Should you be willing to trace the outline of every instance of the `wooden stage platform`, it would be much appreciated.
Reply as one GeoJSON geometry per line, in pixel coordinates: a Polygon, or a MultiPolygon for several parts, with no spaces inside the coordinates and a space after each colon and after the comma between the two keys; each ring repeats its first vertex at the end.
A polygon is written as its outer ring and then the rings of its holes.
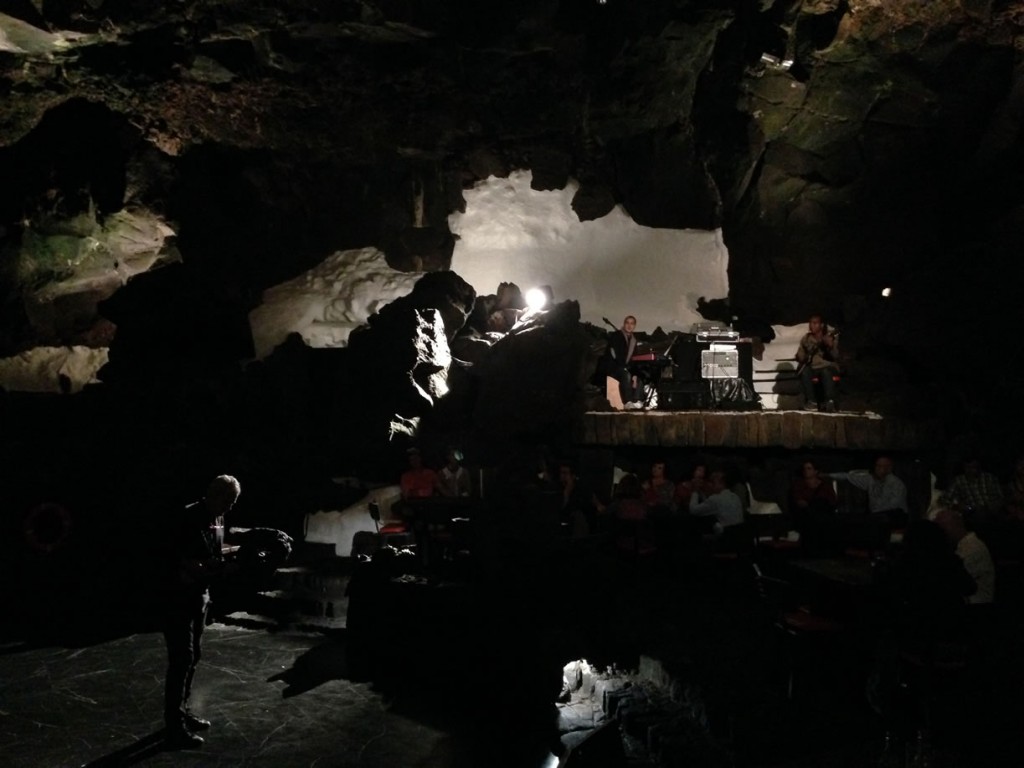
{"type": "Polygon", "coordinates": [[[707,447],[913,451],[928,447],[942,438],[939,426],[932,422],[916,422],[871,414],[843,412],[833,414],[794,410],[776,411],[589,411],[583,414],[577,426],[576,440],[579,445],[611,446],[707,447]]]}

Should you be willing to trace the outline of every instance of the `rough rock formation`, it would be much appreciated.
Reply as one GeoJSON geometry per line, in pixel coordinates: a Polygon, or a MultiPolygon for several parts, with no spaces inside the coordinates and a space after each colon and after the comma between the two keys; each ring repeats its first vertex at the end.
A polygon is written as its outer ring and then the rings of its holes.
{"type": "MultiPolygon", "coordinates": [[[[736,0],[724,3],[711,0],[525,0],[496,4],[454,0],[135,2],[129,0],[20,1],[0,8],[0,350],[5,356],[42,342],[76,344],[97,318],[43,327],[26,303],[46,272],[39,234],[91,211],[100,226],[127,209],[154,212],[174,232],[183,265],[174,290],[198,308],[187,326],[232,325],[254,308],[262,291],[345,248],[379,247],[399,269],[445,269],[454,244],[445,217],[461,206],[463,186],[490,175],[530,167],[537,188],[560,187],[572,176],[582,183],[573,205],[581,219],[597,218],[619,203],[641,224],[659,227],[722,227],[730,252],[731,312],[763,321],[794,323],[818,308],[843,329],[849,381],[902,406],[943,413],[955,428],[975,427],[987,407],[1017,403],[1024,384],[1013,371],[1024,350],[1012,327],[1017,288],[1008,276],[1022,232],[1020,51],[1024,48],[1024,3],[1001,0],[736,0]],[[997,366],[940,369],[935,351],[961,345],[967,350],[996,331],[1002,340],[997,366]]],[[[230,329],[173,345],[189,361],[238,359],[236,333],[230,329]]],[[[167,304],[117,312],[118,333],[143,339],[156,313],[178,313],[168,294],[167,304]]]]}

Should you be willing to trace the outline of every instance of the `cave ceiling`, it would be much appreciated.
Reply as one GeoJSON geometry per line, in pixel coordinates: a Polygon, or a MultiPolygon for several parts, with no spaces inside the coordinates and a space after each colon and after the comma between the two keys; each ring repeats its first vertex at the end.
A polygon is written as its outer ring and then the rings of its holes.
{"type": "Polygon", "coordinates": [[[1024,3],[987,0],[733,0],[523,0],[487,4],[468,0],[264,1],[3,0],[0,4],[0,251],[4,355],[40,342],[67,343],[78,331],[34,325],[23,296],[59,274],[59,265],[26,267],[26,254],[38,233],[67,233],[84,220],[98,227],[126,210],[176,234],[162,256],[185,263],[188,300],[245,316],[268,286],[293,276],[337,249],[378,246],[397,269],[447,267],[454,243],[446,217],[463,205],[462,189],[487,176],[529,167],[536,189],[562,188],[570,177],[581,183],[572,207],[582,219],[598,218],[619,204],[640,224],[654,227],[721,228],[730,251],[730,312],[791,324],[820,308],[881,348],[903,349],[924,359],[950,314],[991,317],[1014,300],[1004,266],[1016,260],[1021,236],[1024,3]],[[872,311],[879,290],[895,288],[885,314],[872,311]]]}

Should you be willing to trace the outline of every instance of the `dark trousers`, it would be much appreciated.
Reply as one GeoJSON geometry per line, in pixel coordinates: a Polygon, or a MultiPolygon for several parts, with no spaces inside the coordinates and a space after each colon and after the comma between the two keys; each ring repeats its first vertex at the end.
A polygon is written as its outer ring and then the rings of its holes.
{"type": "Polygon", "coordinates": [[[168,655],[168,663],[165,680],[164,715],[166,727],[170,730],[183,728],[195,670],[201,656],[201,639],[205,626],[209,600],[208,595],[203,595],[201,600],[191,600],[190,604],[177,606],[164,617],[164,634],[168,655]]]}
{"type": "Polygon", "coordinates": [[[613,375],[618,380],[620,393],[623,403],[635,401],[644,401],[645,395],[645,388],[642,383],[638,380],[636,389],[632,385],[632,376],[626,368],[620,368],[613,375]]]}
{"type": "Polygon", "coordinates": [[[830,400],[835,401],[837,397],[837,387],[833,377],[838,371],[833,365],[818,369],[812,369],[810,365],[805,365],[801,371],[801,383],[805,402],[817,402],[813,379],[816,375],[821,382],[823,397],[826,402],[830,400]]]}

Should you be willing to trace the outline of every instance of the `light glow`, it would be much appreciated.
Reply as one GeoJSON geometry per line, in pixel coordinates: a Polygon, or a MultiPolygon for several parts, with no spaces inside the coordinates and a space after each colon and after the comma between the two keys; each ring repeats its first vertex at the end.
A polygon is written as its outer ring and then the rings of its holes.
{"type": "Polygon", "coordinates": [[[525,296],[526,303],[531,312],[535,312],[544,308],[547,303],[547,295],[542,289],[534,287],[528,290],[525,296]]]}
{"type": "Polygon", "coordinates": [[[478,295],[496,294],[501,282],[512,282],[519,286],[550,286],[554,297],[578,301],[582,320],[604,327],[603,317],[611,318],[616,327],[626,315],[637,315],[639,331],[686,329],[703,318],[696,308],[700,297],[719,300],[729,295],[727,268],[728,256],[720,230],[679,230],[644,227],[635,223],[620,205],[598,220],[580,221],[571,205],[580,185],[571,179],[564,189],[540,191],[532,189],[530,171],[515,171],[505,178],[492,177],[464,191],[466,210],[449,216],[449,226],[457,238],[450,268],[476,289],[478,295]]]}

